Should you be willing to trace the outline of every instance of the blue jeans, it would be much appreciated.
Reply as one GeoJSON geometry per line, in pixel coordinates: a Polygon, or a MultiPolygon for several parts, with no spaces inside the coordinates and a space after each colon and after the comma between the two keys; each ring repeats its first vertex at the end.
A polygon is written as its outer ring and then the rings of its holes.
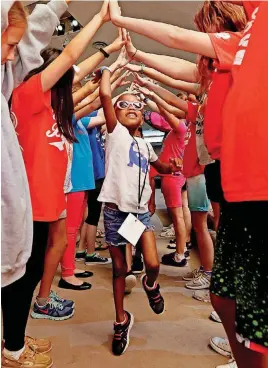
{"type": "MultiPolygon", "coordinates": [[[[106,206],[104,208],[104,217],[105,237],[106,243],[111,246],[124,246],[129,243],[129,242],[118,233],[118,231],[125,220],[129,214],[116,209],[112,209],[106,206]]],[[[151,223],[149,212],[138,215],[138,219],[146,226],[146,231],[153,231],[153,226],[151,223]]]]}

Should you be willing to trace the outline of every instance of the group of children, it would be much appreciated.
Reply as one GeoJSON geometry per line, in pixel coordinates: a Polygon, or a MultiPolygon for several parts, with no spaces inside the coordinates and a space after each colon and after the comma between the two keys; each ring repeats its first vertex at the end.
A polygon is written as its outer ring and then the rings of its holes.
{"type": "Polygon", "coordinates": [[[24,336],[34,290],[40,281],[40,288],[31,314],[33,318],[66,319],[74,315],[75,301],[60,298],[51,288],[57,268],[61,264],[60,288],[84,291],[92,288],[90,283],[82,281],[93,273],[75,268],[75,259],[88,265],[112,263],[115,318],[112,350],[115,355],[122,355],[129,345],[130,331],[134,321],[133,315],[124,309],[126,277],[130,275],[129,243],[136,245],[141,263],[141,252],[146,271],[141,280],[152,311],[159,315],[166,310],[158,281],[159,261],[151,217],[155,209],[153,193],[155,175],[161,175],[163,195],[172,220],[176,237],[174,251],[163,256],[162,264],[184,268],[189,257],[191,220],[200,255],[201,267],[185,277],[189,290],[211,290],[211,302],[226,331],[234,359],[225,367],[268,368],[268,329],[267,254],[265,226],[265,215],[267,208],[266,138],[265,119],[260,107],[264,101],[260,86],[267,81],[264,65],[268,52],[267,44],[262,44],[268,12],[268,4],[264,2],[244,2],[239,5],[231,2],[206,1],[194,18],[198,31],[191,31],[167,24],[123,16],[117,1],[105,1],[97,14],[62,51],[47,47],[60,16],[67,9],[67,2],[53,0],[47,5],[38,5],[28,18],[22,5],[19,1],[3,3],[1,7],[2,33],[2,120],[1,124],[2,138],[2,303],[4,348],[2,352],[2,367],[20,367],[47,368],[52,366],[51,342],[24,336]],[[198,54],[197,64],[171,57],[146,53],[134,46],[126,30],[138,33],[170,47],[198,54]],[[75,65],[100,27],[109,20],[119,28],[119,35],[115,41],[79,64],[75,65]],[[167,133],[159,159],[151,145],[142,138],[140,129],[145,121],[167,133]],[[103,202],[104,209],[105,240],[112,259],[102,257],[95,252],[96,234],[103,202]],[[216,252],[206,223],[211,202],[214,214],[214,227],[218,230],[216,252]],[[131,83],[126,79],[130,71],[134,77],[134,83],[128,92],[112,97],[116,88],[131,83]],[[98,67],[111,53],[120,51],[118,59],[110,66],[98,67]],[[184,92],[177,95],[155,83],[152,79],[184,92]],[[82,86],[81,81],[94,71],[94,78],[82,86]],[[81,225],[81,235],[79,248],[75,254],[77,235],[81,225]],[[254,70],[254,77],[248,77],[255,62],[259,65],[254,70]],[[106,131],[104,152],[102,129],[106,131]],[[151,111],[144,111],[147,104],[151,111]]]}

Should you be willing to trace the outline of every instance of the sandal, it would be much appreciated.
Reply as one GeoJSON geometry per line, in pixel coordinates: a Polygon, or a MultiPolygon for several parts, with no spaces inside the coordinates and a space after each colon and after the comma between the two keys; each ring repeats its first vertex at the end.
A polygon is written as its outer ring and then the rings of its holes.
{"type": "Polygon", "coordinates": [[[95,246],[95,250],[98,251],[103,251],[108,249],[108,245],[105,243],[100,242],[102,241],[96,241],[95,246]]]}

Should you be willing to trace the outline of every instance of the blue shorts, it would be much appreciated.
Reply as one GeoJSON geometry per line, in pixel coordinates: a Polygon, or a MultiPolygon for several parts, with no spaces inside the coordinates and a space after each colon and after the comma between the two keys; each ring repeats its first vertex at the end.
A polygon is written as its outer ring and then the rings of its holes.
{"type": "Polygon", "coordinates": [[[207,196],[206,187],[206,183],[204,173],[193,177],[187,178],[187,185],[188,203],[190,211],[204,212],[208,212],[209,210],[210,204],[209,200],[207,196]]]}
{"type": "MultiPolygon", "coordinates": [[[[111,246],[124,246],[129,243],[126,239],[119,234],[118,231],[121,226],[129,214],[116,209],[112,209],[106,206],[104,208],[104,217],[105,239],[107,244],[111,246]]],[[[154,227],[151,223],[150,215],[149,212],[142,214],[138,214],[138,218],[146,227],[145,231],[153,231],[154,227]]]]}

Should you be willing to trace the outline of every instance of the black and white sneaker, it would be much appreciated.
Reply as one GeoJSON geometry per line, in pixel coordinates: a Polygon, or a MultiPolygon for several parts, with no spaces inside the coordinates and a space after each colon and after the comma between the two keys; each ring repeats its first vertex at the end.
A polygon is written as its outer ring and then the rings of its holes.
{"type": "Polygon", "coordinates": [[[133,257],[132,272],[134,274],[139,274],[143,272],[144,268],[144,264],[141,257],[137,257],[135,256],[133,257]]]}
{"type": "Polygon", "coordinates": [[[187,265],[187,261],[185,257],[180,260],[181,261],[176,261],[175,256],[176,252],[171,252],[173,253],[166,254],[162,256],[162,264],[177,267],[183,267],[187,265]]]}
{"type": "Polygon", "coordinates": [[[113,354],[118,356],[123,354],[126,350],[129,344],[129,339],[130,331],[133,325],[134,321],[134,316],[130,313],[126,311],[125,312],[125,313],[128,319],[126,323],[122,324],[114,324],[114,335],[112,345],[112,350],[113,354]]]}
{"type": "Polygon", "coordinates": [[[108,264],[112,263],[112,262],[111,258],[108,258],[100,256],[98,253],[93,254],[95,255],[91,255],[93,256],[86,255],[85,259],[85,263],[86,265],[103,264],[108,264]]]}
{"type": "Polygon", "coordinates": [[[144,289],[147,295],[151,309],[157,314],[161,314],[164,313],[164,300],[160,292],[160,286],[158,283],[156,286],[153,290],[148,290],[146,286],[146,281],[147,277],[145,273],[141,278],[141,281],[144,289]]]}

